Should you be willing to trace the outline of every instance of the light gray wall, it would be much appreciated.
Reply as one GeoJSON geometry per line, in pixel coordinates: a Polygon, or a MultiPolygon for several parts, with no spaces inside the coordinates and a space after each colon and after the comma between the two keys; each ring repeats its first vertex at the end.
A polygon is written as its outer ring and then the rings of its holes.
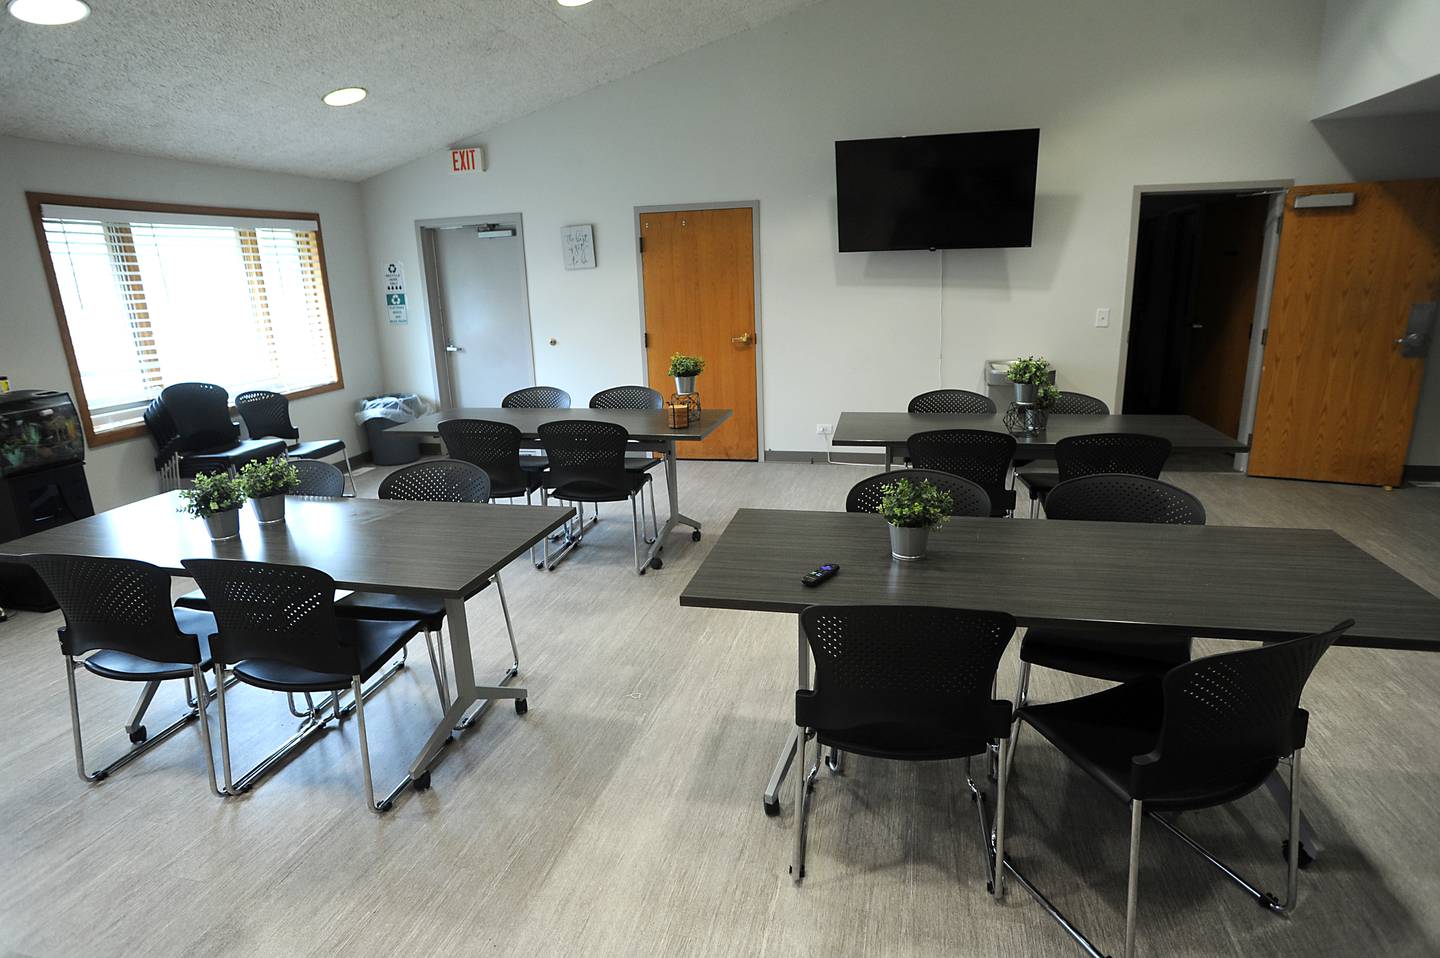
{"type": "MultiPolygon", "coordinates": [[[[829,0],[495,129],[484,136],[490,170],[474,177],[449,176],[443,156],[427,157],[364,182],[363,189],[371,259],[418,261],[414,221],[517,207],[525,216],[537,376],[578,396],[643,376],[633,217],[634,206],[751,199],[759,201],[765,435],[770,449],[822,449],[815,424],[833,422],[842,409],[902,408],[912,394],[939,385],[975,388],[983,359],[1041,352],[1057,362],[1062,386],[1115,400],[1118,389],[1133,192],[1135,185],[1293,179],[1301,183],[1344,181],[1365,166],[1413,167],[1388,161],[1401,133],[1373,144],[1363,136],[1346,142],[1343,158],[1310,120],[1320,42],[1321,0],[1213,0],[1201,9],[1189,0],[1115,0],[1102,4],[1062,4],[1039,0],[829,0]],[[953,252],[934,253],[837,254],[833,146],[836,139],[1023,127],[1042,128],[1034,248],[953,252]],[[598,269],[566,273],[560,259],[560,226],[595,223],[598,269]],[[1113,309],[1110,329],[1092,325],[1098,307],[1113,309]]],[[[379,327],[387,385],[434,395],[433,363],[423,317],[407,327],[379,327]]],[[[1440,435],[1419,461],[1440,463],[1440,435]]]]}
{"type": "Polygon", "coordinates": [[[1312,115],[1323,117],[1388,95],[1440,75],[1440,0],[1327,0],[1321,54],[1312,115]]]}
{"type": "MultiPolygon", "coordinates": [[[[357,397],[379,391],[383,375],[375,351],[376,286],[365,256],[359,190],[356,184],[226,168],[0,137],[0,311],[0,375],[8,375],[14,388],[45,387],[73,391],[25,197],[26,190],[151,201],[318,212],[322,224],[332,300],[346,389],[295,401],[291,415],[306,438],[343,437],[356,452],[364,448],[352,415],[357,397]]],[[[109,508],[157,492],[151,440],[143,437],[96,447],[87,452],[87,474],[97,509],[109,508]]]]}

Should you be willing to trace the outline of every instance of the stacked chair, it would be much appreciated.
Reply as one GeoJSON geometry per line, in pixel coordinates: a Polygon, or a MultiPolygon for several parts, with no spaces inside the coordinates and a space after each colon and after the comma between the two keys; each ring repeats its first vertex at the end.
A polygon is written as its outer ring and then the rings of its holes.
{"type": "Polygon", "coordinates": [[[154,463],[164,489],[179,489],[183,481],[203,472],[234,471],[251,461],[285,455],[286,441],[276,438],[253,438],[241,441],[239,427],[230,417],[228,392],[221,387],[207,383],[181,383],[166,387],[146,409],[143,419],[156,448],[154,463]]]}
{"type": "Polygon", "coordinates": [[[291,422],[289,411],[289,400],[283,395],[272,391],[252,390],[237,395],[235,404],[251,439],[278,438],[287,441],[286,457],[292,460],[322,460],[339,454],[342,458],[352,495],[355,487],[351,465],[344,440],[326,439],[301,442],[299,430],[291,422]]]}

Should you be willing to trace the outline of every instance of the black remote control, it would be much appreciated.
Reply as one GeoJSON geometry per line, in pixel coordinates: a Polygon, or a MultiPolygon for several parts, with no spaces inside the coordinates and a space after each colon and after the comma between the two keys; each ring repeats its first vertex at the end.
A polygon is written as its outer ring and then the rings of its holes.
{"type": "Polygon", "coordinates": [[[802,584],[808,587],[816,587],[835,575],[839,572],[839,566],[835,564],[824,564],[803,576],[801,580],[802,584]]]}

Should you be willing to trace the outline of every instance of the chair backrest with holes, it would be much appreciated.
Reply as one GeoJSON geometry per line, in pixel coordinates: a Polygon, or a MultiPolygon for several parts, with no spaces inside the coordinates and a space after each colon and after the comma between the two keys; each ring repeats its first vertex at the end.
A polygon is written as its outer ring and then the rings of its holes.
{"type": "Polygon", "coordinates": [[[1055,454],[1060,482],[1088,475],[1107,473],[1124,473],[1158,479],[1172,448],[1170,441],[1162,437],[1133,433],[1098,433],[1061,438],[1055,445],[1055,454]]]}
{"type": "Polygon", "coordinates": [[[1259,782],[1282,758],[1305,745],[1309,715],[1299,705],[1304,686],[1323,653],[1355,623],[1349,619],[1327,631],[1253,648],[1199,658],[1171,669],[1162,680],[1164,702],[1161,732],[1153,750],[1132,760],[1132,787],[1135,798],[1143,798],[1193,787],[1213,787],[1230,775],[1242,782],[1259,782]]]}
{"type": "Polygon", "coordinates": [[[814,689],[797,692],[797,724],[819,729],[925,722],[953,727],[973,724],[977,738],[1000,734],[1010,721],[1008,707],[996,715],[990,704],[996,668],[1017,626],[1008,613],[932,607],[886,605],[882,606],[813,606],[802,611],[800,623],[815,662],[814,689]]]}
{"type": "Polygon", "coordinates": [[[340,470],[333,465],[317,460],[290,460],[289,464],[295,467],[300,477],[300,485],[295,495],[329,498],[338,498],[344,495],[344,477],[340,470]]]}
{"type": "Polygon", "coordinates": [[[503,398],[501,404],[503,408],[544,409],[571,409],[571,397],[567,392],[556,387],[546,386],[533,386],[523,388],[512,392],[503,398]]]}
{"type": "Polygon", "coordinates": [[[537,431],[549,458],[549,484],[552,489],[573,482],[592,482],[610,486],[623,484],[625,477],[625,452],[629,437],[628,430],[618,424],[596,421],[560,420],[538,425],[537,431]]]}
{"type": "Polygon", "coordinates": [[[1049,519],[1201,525],[1206,523],[1206,512],[1200,500],[1186,491],[1160,480],[1124,474],[1100,474],[1073,479],[1059,484],[1050,492],[1045,502],[1045,513],[1049,519]]]}
{"type": "Polygon", "coordinates": [[[485,503],[490,495],[490,480],[485,470],[468,462],[448,459],[425,461],[396,470],[383,480],[378,491],[378,498],[415,501],[485,503]]]}
{"type": "Polygon", "coordinates": [[[300,668],[349,676],[360,673],[359,650],[341,642],[334,610],[335,581],[323,571],[306,567],[220,559],[187,559],[182,564],[202,590],[216,619],[218,630],[209,643],[215,661],[229,664],[249,659],[272,660],[300,668]]]}
{"type": "Polygon", "coordinates": [[[908,406],[908,412],[914,414],[935,414],[958,415],[993,414],[998,410],[995,403],[985,395],[961,389],[937,389],[920,394],[912,398],[908,406]]]}
{"type": "Polygon", "coordinates": [[[264,390],[250,390],[236,396],[235,404],[251,438],[255,439],[272,437],[293,440],[299,439],[299,432],[289,418],[288,399],[280,393],[264,390]]]}
{"type": "Polygon", "coordinates": [[[912,469],[871,476],[855,484],[847,495],[845,506],[847,512],[878,513],[885,487],[903,478],[917,484],[927,481],[951,495],[953,505],[950,515],[957,516],[990,517],[992,510],[991,498],[985,489],[973,481],[948,473],[922,469],[912,469]]]}
{"type": "Polygon", "coordinates": [[[1051,414],[1066,415],[1110,415],[1110,409],[1105,402],[1095,397],[1075,392],[1062,391],[1049,411],[1051,414]]]}
{"type": "Polygon", "coordinates": [[[592,397],[589,404],[590,408],[603,409],[659,410],[664,407],[664,398],[661,393],[647,386],[639,385],[626,385],[607,389],[597,393],[592,397]]]}
{"type": "Polygon", "coordinates": [[[231,447],[238,441],[238,428],[230,418],[228,391],[218,385],[207,383],[188,382],[171,385],[163,389],[159,397],[178,435],[178,452],[200,452],[231,447]]]}
{"type": "Polygon", "coordinates": [[[26,557],[24,561],[34,569],[53,594],[65,619],[65,626],[57,630],[63,654],[74,655],[101,649],[115,650],[159,662],[199,663],[200,651],[196,637],[181,634],[171,606],[171,577],[164,571],[148,563],[127,559],[45,554],[26,557]]]}
{"type": "Polygon", "coordinates": [[[1008,434],[985,430],[943,429],[916,433],[910,437],[907,444],[911,460],[916,468],[941,471],[966,478],[982,486],[989,492],[1004,488],[1007,474],[1016,448],[1016,440],[1008,434]]]}
{"type": "Polygon", "coordinates": [[[439,434],[450,457],[479,467],[489,475],[492,485],[507,488],[524,486],[526,480],[521,465],[520,452],[522,444],[522,434],[518,428],[510,424],[478,419],[455,419],[441,422],[438,427],[439,434]]]}

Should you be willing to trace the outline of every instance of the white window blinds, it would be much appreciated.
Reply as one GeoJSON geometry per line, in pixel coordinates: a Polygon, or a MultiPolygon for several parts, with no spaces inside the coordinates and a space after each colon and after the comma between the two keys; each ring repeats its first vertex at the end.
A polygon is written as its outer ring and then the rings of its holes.
{"type": "Polygon", "coordinates": [[[232,395],[255,388],[291,393],[339,381],[319,246],[318,224],[312,221],[115,210],[45,205],[41,209],[43,227],[69,334],[94,429],[100,431],[138,421],[142,408],[165,386],[187,380],[223,385],[232,395]]]}

